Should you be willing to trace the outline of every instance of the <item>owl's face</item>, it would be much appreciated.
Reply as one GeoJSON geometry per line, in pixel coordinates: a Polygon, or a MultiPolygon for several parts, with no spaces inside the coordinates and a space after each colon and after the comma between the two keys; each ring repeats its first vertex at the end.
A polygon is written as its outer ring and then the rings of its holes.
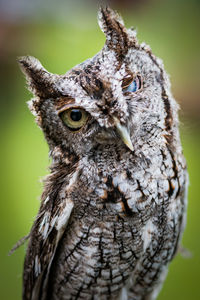
{"type": "Polygon", "coordinates": [[[36,97],[30,103],[30,108],[37,117],[37,121],[44,132],[52,152],[56,149],[62,149],[62,154],[66,151],[75,153],[79,156],[83,156],[98,148],[104,148],[106,144],[113,148],[122,148],[126,151],[137,151],[145,141],[146,145],[155,136],[158,143],[164,143],[171,120],[171,113],[170,101],[174,110],[176,110],[174,100],[168,98],[166,91],[169,87],[169,83],[160,61],[153,56],[149,48],[145,45],[139,45],[136,39],[136,34],[134,30],[125,28],[122,20],[111,10],[107,8],[99,10],[99,23],[101,28],[106,35],[106,43],[103,49],[94,57],[75,67],[64,75],[57,75],[48,73],[35,58],[29,57],[21,58],[20,63],[24,72],[27,76],[30,87],[36,97]]]}

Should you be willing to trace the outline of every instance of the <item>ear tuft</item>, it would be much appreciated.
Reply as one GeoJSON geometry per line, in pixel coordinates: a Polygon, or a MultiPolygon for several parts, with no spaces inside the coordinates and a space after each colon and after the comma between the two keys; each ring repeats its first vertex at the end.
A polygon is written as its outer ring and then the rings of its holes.
{"type": "Polygon", "coordinates": [[[48,72],[37,59],[31,56],[24,56],[18,58],[18,62],[22,71],[25,75],[27,80],[30,91],[37,96],[44,98],[52,96],[55,94],[55,79],[56,79],[58,75],[55,75],[48,72]]]}
{"type": "Polygon", "coordinates": [[[105,7],[100,7],[100,9],[98,13],[98,22],[101,29],[105,34],[106,36],[106,45],[107,45],[109,49],[113,50],[120,56],[121,56],[125,55],[130,47],[135,47],[137,44],[136,36],[132,33],[130,29],[126,29],[123,20],[119,15],[119,14],[107,6],[105,7]]]}
{"type": "Polygon", "coordinates": [[[18,58],[18,62],[24,74],[31,77],[33,73],[39,72],[44,69],[39,60],[34,57],[30,56],[23,56],[18,58]]]}
{"type": "Polygon", "coordinates": [[[124,23],[122,17],[116,12],[109,7],[108,6],[104,7],[101,6],[98,13],[98,22],[101,29],[105,34],[106,35],[116,27],[120,24],[123,28],[124,27],[124,23]]]}

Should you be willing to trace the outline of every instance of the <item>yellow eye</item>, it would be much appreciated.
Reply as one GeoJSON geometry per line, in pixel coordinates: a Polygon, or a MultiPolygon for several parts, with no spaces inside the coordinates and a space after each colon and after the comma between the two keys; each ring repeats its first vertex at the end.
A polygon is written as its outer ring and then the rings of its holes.
{"type": "Polygon", "coordinates": [[[84,110],[81,108],[70,108],[60,113],[60,116],[62,120],[69,129],[73,131],[77,131],[83,127],[83,126],[87,121],[88,117],[88,113],[84,110]]]}

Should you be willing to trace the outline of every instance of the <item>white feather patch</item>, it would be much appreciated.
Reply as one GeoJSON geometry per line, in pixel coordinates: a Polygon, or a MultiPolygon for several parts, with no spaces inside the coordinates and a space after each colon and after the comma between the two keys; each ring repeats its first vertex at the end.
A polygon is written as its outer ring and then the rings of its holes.
{"type": "Polygon", "coordinates": [[[47,212],[44,215],[44,216],[40,224],[39,231],[42,235],[44,240],[45,239],[46,239],[48,235],[49,225],[50,218],[50,214],[51,213],[47,212]]]}
{"type": "Polygon", "coordinates": [[[41,265],[39,261],[38,255],[36,255],[35,258],[35,262],[34,266],[35,276],[37,277],[41,272],[41,265]]]}
{"type": "Polygon", "coordinates": [[[60,216],[59,216],[57,220],[56,229],[59,231],[61,228],[65,227],[71,214],[71,212],[73,208],[74,204],[73,203],[70,199],[66,199],[66,205],[60,216]]]}
{"type": "Polygon", "coordinates": [[[145,252],[150,243],[152,238],[152,234],[157,232],[157,228],[156,227],[153,223],[151,219],[146,223],[146,224],[143,229],[142,237],[143,241],[143,248],[144,252],[145,252]]]}
{"type": "Polygon", "coordinates": [[[127,289],[126,287],[123,287],[120,293],[118,300],[128,300],[127,289]]]}
{"type": "MultiPolygon", "coordinates": [[[[56,226],[56,228],[59,232],[62,228],[66,227],[68,221],[71,214],[71,212],[74,206],[74,204],[71,199],[67,198],[66,199],[65,206],[63,210],[60,214],[57,219],[56,226]]],[[[77,171],[73,173],[72,177],[70,178],[69,183],[65,192],[69,192],[71,188],[75,183],[77,179],[78,173],[79,175],[79,170],[77,170],[77,171]]]]}

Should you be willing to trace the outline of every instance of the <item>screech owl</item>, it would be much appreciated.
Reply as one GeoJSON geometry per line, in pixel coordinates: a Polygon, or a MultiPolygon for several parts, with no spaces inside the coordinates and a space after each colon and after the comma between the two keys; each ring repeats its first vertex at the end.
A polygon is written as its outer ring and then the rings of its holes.
{"type": "Polygon", "coordinates": [[[138,43],[135,29],[126,29],[122,19],[117,13],[106,7],[99,10],[98,19],[100,27],[107,37],[103,48],[98,54],[73,68],[64,75],[52,74],[45,70],[38,60],[29,56],[20,58],[19,63],[26,76],[29,87],[35,97],[29,102],[29,106],[44,134],[49,146],[52,159],[51,172],[46,178],[39,211],[29,236],[29,242],[24,265],[23,299],[41,300],[84,299],[102,300],[107,299],[140,300],[155,299],[166,276],[169,263],[173,258],[177,251],[185,224],[186,214],[187,175],[186,164],[182,152],[178,128],[178,106],[170,91],[170,84],[161,60],[154,56],[149,46],[138,43]]]}

